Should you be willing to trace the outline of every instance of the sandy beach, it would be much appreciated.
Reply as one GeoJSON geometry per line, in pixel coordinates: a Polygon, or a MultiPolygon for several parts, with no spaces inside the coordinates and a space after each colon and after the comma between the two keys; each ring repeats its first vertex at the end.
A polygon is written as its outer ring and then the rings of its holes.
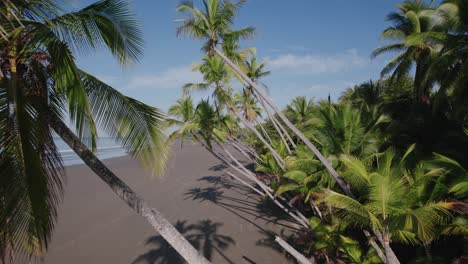
{"type": "MultiPolygon", "coordinates": [[[[105,161],[107,165],[155,208],[160,211],[213,263],[288,263],[287,259],[272,239],[273,234],[289,234],[296,227],[282,218],[284,214],[245,187],[238,184],[223,172],[224,166],[200,146],[185,144],[183,148],[175,146],[166,174],[161,177],[152,177],[141,168],[138,162],[126,157],[110,159],[105,161]]],[[[67,179],[64,200],[60,207],[58,221],[49,250],[42,262],[51,264],[76,263],[184,263],[181,259],[148,224],[145,220],[134,213],[88,168],[82,165],[67,167],[67,179]]]]}

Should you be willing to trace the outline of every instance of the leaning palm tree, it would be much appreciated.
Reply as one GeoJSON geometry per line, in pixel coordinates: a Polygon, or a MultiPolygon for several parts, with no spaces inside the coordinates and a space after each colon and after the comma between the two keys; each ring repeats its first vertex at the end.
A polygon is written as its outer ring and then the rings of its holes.
{"type": "MultiPolygon", "coordinates": [[[[245,91],[246,97],[254,97],[258,101],[265,111],[267,115],[288,151],[288,154],[291,154],[292,152],[289,146],[288,140],[293,147],[296,148],[296,144],[292,139],[289,134],[275,116],[268,108],[262,97],[257,97],[252,86],[246,86],[245,91]]],[[[254,52],[249,60],[244,61],[241,65],[244,71],[249,78],[255,82],[258,82],[260,78],[262,78],[270,74],[270,71],[265,70],[266,65],[264,61],[259,62],[254,52]]]]}
{"type": "Polygon", "coordinates": [[[254,31],[253,27],[249,27],[233,31],[230,27],[239,9],[245,1],[234,2],[221,0],[203,0],[204,7],[203,11],[195,7],[191,1],[184,1],[178,6],[177,11],[187,14],[187,19],[177,20],[183,24],[177,28],[177,35],[183,35],[200,39],[205,41],[203,47],[206,52],[211,56],[217,55],[222,58],[229,67],[259,95],[275,112],[291,131],[297,135],[325,166],[335,179],[340,188],[348,195],[352,196],[352,193],[348,185],[336,171],[331,164],[302,132],[297,129],[287,118],[281,110],[265,92],[261,89],[259,85],[246,75],[237,64],[216,47],[223,42],[223,36],[235,36],[236,39],[251,37],[254,31]]]}
{"type": "Polygon", "coordinates": [[[136,21],[126,2],[119,0],[102,0],[83,9],[70,13],[53,1],[14,1],[16,5],[5,18],[0,18],[0,23],[5,31],[12,32],[7,41],[0,39],[0,62],[3,74],[0,79],[0,173],[2,177],[0,184],[0,225],[1,253],[11,260],[46,250],[54,227],[57,213],[56,205],[61,201],[64,171],[61,158],[53,138],[53,132],[63,139],[76,153],[130,208],[143,217],[190,263],[208,263],[162,215],[143,200],[98,159],[92,151],[97,145],[97,127],[101,128],[125,147],[130,154],[147,164],[152,164],[152,169],[162,169],[167,155],[163,123],[164,117],[161,111],[124,95],[77,67],[72,51],[87,52],[101,47],[109,49],[122,65],[138,61],[141,55],[143,41],[136,21]],[[76,135],[64,122],[69,118],[75,126],[76,135]],[[89,147],[81,141],[89,136],[89,147]]]}
{"type": "Polygon", "coordinates": [[[219,56],[205,56],[202,64],[194,66],[194,70],[199,70],[203,75],[204,83],[191,83],[184,85],[183,89],[186,94],[191,91],[196,90],[213,89],[213,95],[216,111],[219,114],[226,109],[240,120],[245,127],[252,131],[265,146],[273,155],[280,166],[284,166],[284,161],[283,159],[265,138],[250,121],[251,116],[250,109],[242,114],[240,109],[235,105],[229,82],[232,76],[226,69],[224,64],[219,56]]]}

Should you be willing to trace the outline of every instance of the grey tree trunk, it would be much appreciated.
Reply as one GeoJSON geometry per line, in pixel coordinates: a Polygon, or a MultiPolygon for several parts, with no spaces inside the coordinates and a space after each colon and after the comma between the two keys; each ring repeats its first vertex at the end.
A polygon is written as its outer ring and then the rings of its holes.
{"type": "Polygon", "coordinates": [[[389,238],[384,236],[384,246],[385,254],[387,259],[387,263],[390,264],[398,264],[400,263],[397,257],[394,253],[392,249],[391,248],[389,238]]]}
{"type": "Polygon", "coordinates": [[[295,258],[298,262],[298,263],[305,264],[312,264],[306,257],[301,254],[284,240],[278,236],[276,236],[275,239],[276,242],[284,249],[295,258]]]}
{"type": "Polygon", "coordinates": [[[236,142],[229,140],[225,141],[230,145],[234,147],[236,149],[245,157],[249,160],[254,162],[257,163],[257,161],[250,156],[243,148],[238,145],[237,144],[236,142]]]}
{"type": "Polygon", "coordinates": [[[285,134],[288,139],[293,147],[293,148],[297,148],[296,144],[295,143],[287,132],[282,125],[282,124],[277,121],[276,118],[271,112],[265,104],[264,99],[260,98],[254,93],[254,95],[263,107],[269,118],[272,122],[279,135],[280,135],[284,143],[288,150],[288,153],[291,154],[291,150],[289,147],[289,145],[285,139],[284,136],[285,134]]]}
{"type": "Polygon", "coordinates": [[[252,190],[258,194],[262,196],[266,194],[262,192],[257,189],[251,185],[240,178],[234,174],[227,171],[224,171],[225,173],[234,178],[240,182],[244,185],[252,190]]]}
{"type": "Polygon", "coordinates": [[[249,129],[253,132],[268,149],[270,151],[280,167],[284,170],[285,170],[285,162],[283,159],[276,151],[264,138],[258,130],[251,124],[246,120],[245,120],[243,116],[236,111],[231,107],[229,107],[230,111],[249,129]]]}
{"type": "Polygon", "coordinates": [[[373,238],[370,233],[366,230],[363,231],[365,235],[368,240],[370,245],[375,249],[379,257],[383,262],[384,263],[388,263],[387,260],[387,258],[385,254],[373,238]]]}
{"type": "Polygon", "coordinates": [[[256,125],[260,127],[260,129],[265,136],[265,137],[271,145],[272,143],[273,145],[273,142],[269,135],[261,123],[257,120],[255,120],[256,125]]]}
{"type": "Polygon", "coordinates": [[[63,122],[63,121],[50,111],[47,115],[47,122],[53,129],[67,144],[85,163],[89,167],[112,189],[117,196],[121,199],[133,210],[138,214],[144,217],[153,227],[188,263],[201,264],[207,264],[211,263],[197,251],[159,211],[151,207],[128,186],[97,158],[63,122]]]}
{"type": "Polygon", "coordinates": [[[236,138],[232,138],[233,141],[235,142],[242,148],[246,151],[251,154],[256,158],[257,158],[258,160],[259,156],[255,151],[254,149],[253,149],[243,142],[236,138]]]}
{"type": "MultiPolygon", "coordinates": [[[[293,209],[292,207],[293,211],[289,209],[278,201],[272,193],[271,189],[266,187],[266,185],[256,178],[254,176],[253,179],[257,185],[261,186],[260,187],[275,204],[281,209],[288,214],[293,218],[300,224],[305,227],[310,227],[307,218],[306,218],[298,211],[294,208],[293,209]]],[[[229,157],[232,160],[239,166],[243,167],[241,163],[225,148],[220,144],[218,143],[219,147],[223,149],[223,150],[229,157]]]]}

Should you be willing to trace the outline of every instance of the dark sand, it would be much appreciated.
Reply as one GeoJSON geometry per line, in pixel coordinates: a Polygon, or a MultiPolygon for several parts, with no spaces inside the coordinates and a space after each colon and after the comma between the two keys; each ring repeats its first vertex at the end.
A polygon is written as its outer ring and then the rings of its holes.
{"type": "MultiPolygon", "coordinates": [[[[169,165],[168,171],[164,177],[152,178],[142,170],[137,162],[127,157],[106,160],[105,163],[120,177],[155,208],[160,211],[197,247],[214,263],[288,263],[287,259],[272,239],[273,234],[291,233],[295,225],[281,218],[285,215],[273,206],[265,204],[258,195],[254,194],[223,173],[223,166],[209,153],[200,147],[187,144],[181,149],[176,147],[169,165]]],[[[49,250],[43,261],[50,264],[98,263],[184,263],[181,259],[148,224],[144,219],[133,212],[96,176],[86,166],[72,166],[67,168],[67,181],[64,200],[60,208],[58,221],[49,250]]]]}

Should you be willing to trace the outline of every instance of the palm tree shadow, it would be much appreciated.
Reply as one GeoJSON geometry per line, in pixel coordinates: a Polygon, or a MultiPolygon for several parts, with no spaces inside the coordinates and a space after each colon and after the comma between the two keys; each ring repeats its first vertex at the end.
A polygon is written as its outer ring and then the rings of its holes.
{"type": "Polygon", "coordinates": [[[298,229],[293,225],[286,225],[283,223],[295,223],[296,221],[286,214],[276,205],[268,199],[264,199],[243,186],[226,179],[226,176],[210,176],[199,179],[199,181],[205,181],[213,185],[210,187],[204,187],[192,188],[185,193],[185,199],[191,199],[195,201],[203,202],[208,201],[220,206],[229,211],[246,220],[248,220],[241,215],[248,215],[252,216],[256,219],[262,219],[268,223],[273,223],[277,225],[283,226],[289,229],[298,229]],[[226,195],[223,189],[229,189],[239,194],[242,198],[226,195]]]}
{"type": "MultiPolygon", "coordinates": [[[[179,221],[175,224],[176,229],[197,249],[209,260],[211,261],[214,251],[224,259],[226,263],[234,263],[225,255],[223,251],[227,250],[230,246],[235,245],[235,240],[231,237],[226,235],[220,234],[218,229],[224,224],[220,223],[216,223],[208,219],[194,224],[187,224],[187,220],[179,221]]],[[[137,257],[132,263],[135,264],[178,264],[186,263],[182,257],[170,246],[162,236],[158,235],[147,239],[145,244],[153,247],[149,251],[137,257]]]]}

